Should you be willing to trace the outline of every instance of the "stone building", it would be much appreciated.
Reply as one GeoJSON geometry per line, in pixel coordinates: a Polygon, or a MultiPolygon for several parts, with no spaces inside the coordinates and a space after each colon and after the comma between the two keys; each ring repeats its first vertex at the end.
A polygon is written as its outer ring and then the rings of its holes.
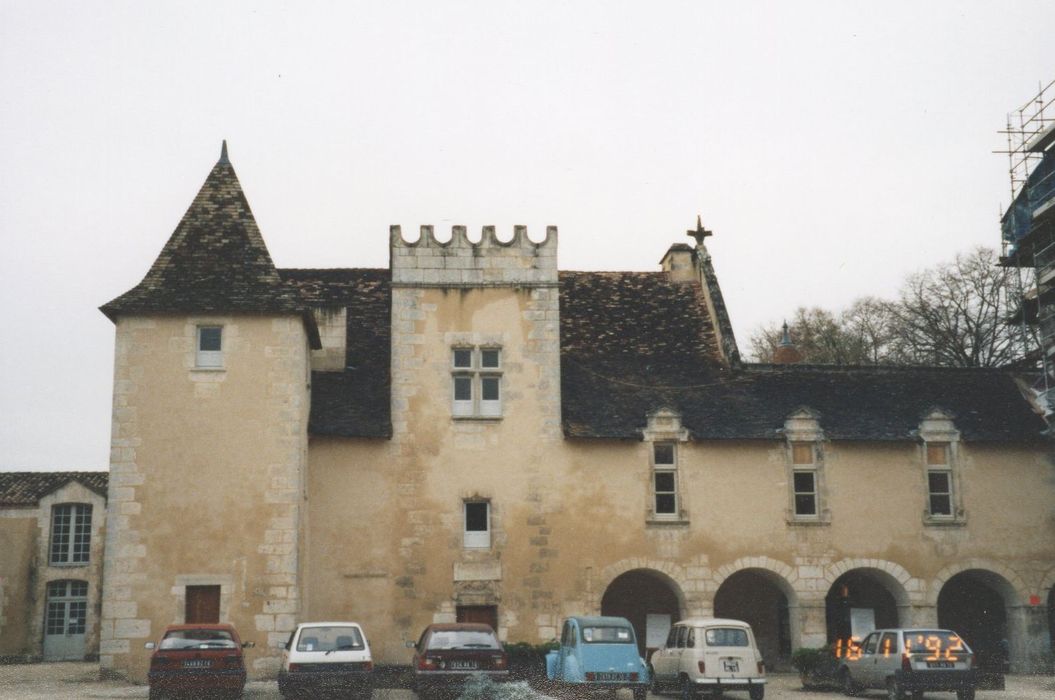
{"type": "Polygon", "coordinates": [[[476,242],[458,225],[444,242],[427,225],[413,242],[392,227],[389,269],[280,269],[270,257],[225,151],[142,282],[101,309],[116,326],[112,451],[99,653],[104,669],[140,680],[146,676],[148,642],[168,624],[194,620],[228,620],[258,646],[248,653],[253,676],[273,675],[289,631],[302,619],[355,619],[363,624],[380,663],[407,663],[405,644],[433,621],[486,620],[508,641],[550,641],[564,615],[605,613],[629,616],[646,647],[658,646],[671,622],[685,616],[717,614],[751,621],[770,665],[780,664],[795,647],[818,645],[881,625],[942,625],[956,628],[985,655],[1008,640],[1015,669],[1037,669],[1050,662],[1049,609],[1055,577],[1055,490],[1043,423],[1015,377],[1003,371],[750,364],[741,361],[701,225],[691,232],[693,243],[671,245],[655,272],[559,272],[555,227],[538,243],[520,226],[504,241],[488,226],[476,242]]]}
{"type": "Polygon", "coordinates": [[[95,656],[99,647],[99,622],[106,507],[107,472],[0,472],[0,659],[27,660],[75,660],[95,656]]]}

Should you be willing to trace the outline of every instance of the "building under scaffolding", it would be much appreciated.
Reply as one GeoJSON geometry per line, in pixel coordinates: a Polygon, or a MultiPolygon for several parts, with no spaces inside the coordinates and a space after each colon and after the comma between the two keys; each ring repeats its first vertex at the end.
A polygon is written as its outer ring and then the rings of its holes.
{"type": "Polygon", "coordinates": [[[1011,322],[1020,326],[1024,336],[1037,330],[1039,337],[1039,360],[1044,369],[1043,378],[1034,387],[1046,408],[1050,419],[1055,407],[1055,79],[1042,88],[1024,105],[1008,116],[1006,135],[1009,164],[1012,201],[1001,220],[1003,265],[1019,268],[1019,289],[1022,301],[1011,322]]]}

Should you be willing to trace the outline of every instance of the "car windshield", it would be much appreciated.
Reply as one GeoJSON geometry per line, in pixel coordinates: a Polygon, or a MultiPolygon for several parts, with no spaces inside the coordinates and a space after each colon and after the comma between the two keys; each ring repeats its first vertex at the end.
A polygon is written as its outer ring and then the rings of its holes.
{"type": "Polygon", "coordinates": [[[705,638],[708,646],[731,647],[744,647],[748,646],[748,636],[746,630],[739,628],[728,628],[721,627],[717,628],[708,628],[705,632],[705,638]]]}
{"type": "Polygon", "coordinates": [[[296,650],[302,652],[327,652],[353,650],[361,650],[365,648],[365,644],[359,629],[351,626],[312,626],[302,628],[298,639],[296,650]]]}
{"type": "Polygon", "coordinates": [[[500,649],[500,645],[492,632],[472,630],[437,630],[432,633],[429,639],[427,649],[432,650],[457,649],[500,649]]]}
{"type": "Polygon", "coordinates": [[[634,644],[634,639],[631,628],[619,626],[591,626],[582,628],[582,638],[585,643],[615,643],[634,644]]]}
{"type": "Polygon", "coordinates": [[[189,629],[185,630],[172,630],[166,633],[160,644],[159,648],[164,650],[237,648],[237,644],[229,631],[220,629],[189,629]]]}
{"type": "Polygon", "coordinates": [[[935,657],[946,657],[958,653],[971,653],[959,635],[947,630],[911,630],[904,632],[905,651],[910,653],[919,654],[925,653],[935,657]]]}

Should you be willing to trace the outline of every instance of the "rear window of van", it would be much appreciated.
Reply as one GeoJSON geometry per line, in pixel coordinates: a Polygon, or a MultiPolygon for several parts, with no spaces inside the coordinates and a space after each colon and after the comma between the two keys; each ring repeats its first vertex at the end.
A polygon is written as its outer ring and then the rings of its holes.
{"type": "Polygon", "coordinates": [[[707,646],[730,647],[745,647],[749,646],[747,631],[741,628],[728,628],[719,627],[705,629],[705,638],[707,646]]]}

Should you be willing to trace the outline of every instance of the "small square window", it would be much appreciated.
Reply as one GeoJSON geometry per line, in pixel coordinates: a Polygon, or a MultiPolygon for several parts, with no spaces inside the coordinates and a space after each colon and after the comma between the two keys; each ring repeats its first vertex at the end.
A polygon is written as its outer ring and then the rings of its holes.
{"type": "Polygon", "coordinates": [[[456,348],[453,352],[453,367],[461,369],[468,369],[472,367],[472,350],[468,348],[456,348]]]}
{"type": "Polygon", "coordinates": [[[930,466],[943,466],[948,464],[948,445],[945,443],[928,443],[926,447],[927,453],[927,464],[930,466]]]}
{"type": "Polygon", "coordinates": [[[792,463],[798,465],[809,465],[814,464],[815,460],[813,443],[808,443],[799,442],[792,444],[792,463]]]}
{"type": "Polygon", "coordinates": [[[653,447],[654,459],[654,464],[659,465],[675,465],[675,447],[673,443],[655,443],[653,447]]]}
{"type": "Polygon", "coordinates": [[[199,326],[197,330],[197,341],[196,366],[200,368],[223,368],[222,342],[222,326],[199,326]]]}
{"type": "Polygon", "coordinates": [[[464,506],[464,528],[463,547],[468,548],[487,548],[491,547],[489,501],[465,501],[464,506]]]}
{"type": "Polygon", "coordinates": [[[487,369],[496,369],[500,367],[500,350],[496,349],[481,349],[481,367],[487,369]]]}

